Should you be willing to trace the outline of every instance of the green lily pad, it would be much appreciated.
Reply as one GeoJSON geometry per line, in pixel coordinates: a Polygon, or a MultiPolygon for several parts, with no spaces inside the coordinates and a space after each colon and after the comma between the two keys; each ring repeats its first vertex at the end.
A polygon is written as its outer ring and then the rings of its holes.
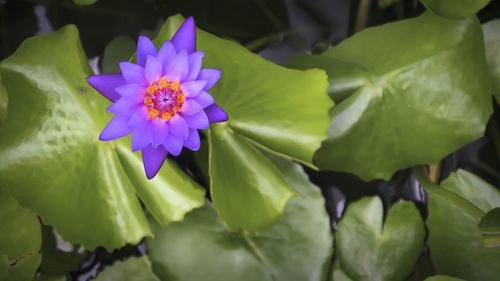
{"type": "Polygon", "coordinates": [[[132,257],[124,261],[118,261],[111,265],[105,268],[94,280],[97,281],[139,281],[160,281],[156,275],[152,271],[151,267],[151,263],[147,257],[143,256],[144,257],[132,257]]]}
{"type": "Polygon", "coordinates": [[[485,199],[493,194],[489,187],[482,180],[468,181],[462,181],[463,172],[454,173],[442,183],[445,188],[434,185],[423,175],[422,171],[418,171],[418,179],[425,189],[429,196],[429,212],[427,225],[429,229],[428,243],[430,247],[431,257],[435,267],[436,273],[449,275],[467,280],[496,280],[500,274],[500,248],[487,248],[483,246],[482,235],[478,225],[484,213],[478,205],[482,205],[489,200],[485,199]],[[483,196],[481,200],[476,199],[483,196]]]}
{"type": "Polygon", "coordinates": [[[56,32],[27,39],[14,54],[0,63],[0,71],[3,83],[9,92],[9,113],[0,134],[0,187],[6,188],[20,203],[36,211],[42,218],[45,224],[53,225],[66,241],[82,245],[89,250],[102,245],[108,249],[116,248],[128,243],[136,243],[146,236],[152,235],[149,225],[137,197],[136,192],[154,217],[163,225],[182,219],[185,213],[204,204],[203,191],[171,164],[167,164],[153,181],[145,181],[139,153],[131,153],[128,141],[106,143],[98,141],[99,133],[112,115],[104,110],[109,102],[89,86],[84,80],[91,72],[79,40],[77,28],[69,25],[56,32]]]}
{"type": "Polygon", "coordinates": [[[415,263],[421,253],[425,236],[424,224],[417,209],[412,202],[399,201],[390,208],[385,223],[383,221],[383,205],[379,197],[367,197],[349,205],[345,214],[339,224],[336,237],[336,253],[340,267],[352,280],[403,280],[411,274],[415,263]]]}
{"type": "Polygon", "coordinates": [[[40,263],[41,257],[38,253],[41,246],[41,227],[36,214],[30,210],[20,205],[7,191],[0,189],[0,281],[7,281],[11,280],[20,281],[27,281],[32,280],[40,263]]]}
{"type": "MultiPolygon", "coordinates": [[[[191,281],[196,280],[215,280],[219,281],[232,280],[250,281],[259,280],[263,281],[315,280],[327,280],[327,271],[331,256],[333,239],[329,226],[329,219],[324,208],[324,201],[319,189],[310,183],[300,167],[286,160],[273,158],[273,162],[286,177],[287,181],[304,196],[292,198],[286,209],[285,214],[274,223],[252,234],[245,232],[230,232],[217,215],[213,207],[209,204],[188,214],[185,221],[169,225],[167,229],[155,229],[156,238],[147,241],[154,272],[163,280],[191,281]]],[[[248,210],[251,214],[255,210],[248,210]]]]}
{"type": "Polygon", "coordinates": [[[486,53],[488,64],[490,76],[492,81],[493,89],[493,94],[495,95],[497,102],[500,102],[500,19],[496,19],[488,22],[482,25],[482,27],[484,34],[486,53]]]}
{"type": "Polygon", "coordinates": [[[217,208],[222,219],[233,229],[244,229],[250,231],[255,231],[264,224],[274,221],[276,217],[269,214],[281,215],[288,201],[295,193],[284,177],[271,161],[261,153],[244,138],[236,134],[225,125],[214,125],[210,133],[210,151],[209,172],[211,176],[211,183],[212,199],[217,208]]]}
{"type": "Polygon", "coordinates": [[[123,61],[128,61],[132,55],[136,52],[136,42],[129,37],[125,36],[117,36],[110,41],[106,46],[103,55],[102,54],[101,67],[102,73],[120,73],[119,63],[123,61]]]}
{"type": "Polygon", "coordinates": [[[422,0],[421,2],[431,11],[436,14],[440,16],[455,19],[461,19],[469,17],[474,15],[487,5],[491,0],[422,0]]]}
{"type": "Polygon", "coordinates": [[[424,163],[434,163],[456,149],[483,135],[486,123],[492,111],[490,84],[484,52],[484,45],[481,28],[478,20],[474,18],[459,21],[445,19],[428,12],[416,18],[365,29],[320,55],[299,57],[290,64],[298,68],[320,67],[327,71],[330,83],[329,94],[338,103],[331,111],[333,121],[329,130],[329,136],[315,155],[315,163],[322,169],[330,169],[354,173],[365,180],[380,179],[389,179],[396,170],[424,163]]]}
{"type": "MultiPolygon", "coordinates": [[[[313,154],[325,137],[329,121],[328,110],[333,104],[326,94],[327,83],[325,73],[320,70],[299,71],[285,68],[267,61],[234,42],[222,39],[198,29],[197,34],[197,47],[204,52],[204,67],[222,69],[222,77],[211,91],[216,101],[229,115],[229,122],[211,129],[210,146],[210,162],[211,194],[218,212],[230,228],[253,231],[273,221],[282,214],[287,201],[293,193],[275,167],[258,153],[254,145],[311,166],[313,154]],[[222,135],[231,139],[220,141],[222,135]]],[[[184,19],[179,15],[167,19],[154,42],[159,46],[165,40],[170,39],[184,19]]]]}
{"type": "Polygon", "coordinates": [[[491,210],[484,215],[480,220],[479,227],[482,233],[483,239],[484,244],[488,247],[500,247],[500,206],[491,210]]]}

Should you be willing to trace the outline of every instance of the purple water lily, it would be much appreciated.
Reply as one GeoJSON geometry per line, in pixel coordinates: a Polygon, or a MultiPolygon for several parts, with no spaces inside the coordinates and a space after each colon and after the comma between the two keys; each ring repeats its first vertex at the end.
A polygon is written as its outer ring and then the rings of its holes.
{"type": "Polygon", "coordinates": [[[120,62],[121,74],[112,74],[94,75],[87,78],[88,83],[113,103],[107,110],[115,114],[101,133],[99,139],[103,141],[112,140],[132,134],[132,151],[142,150],[142,157],[147,178],[151,179],[156,175],[169,153],[177,157],[184,146],[192,150],[199,150],[200,144],[199,129],[209,129],[209,123],[222,122],[227,120],[228,116],[220,107],[215,104],[212,96],[207,92],[219,79],[222,71],[215,69],[201,69],[204,52],[196,50],[196,29],[194,21],[190,16],[181,26],[170,41],[165,41],[158,51],[149,38],[142,36],[138,39],[137,64],[126,62],[120,62]]]}

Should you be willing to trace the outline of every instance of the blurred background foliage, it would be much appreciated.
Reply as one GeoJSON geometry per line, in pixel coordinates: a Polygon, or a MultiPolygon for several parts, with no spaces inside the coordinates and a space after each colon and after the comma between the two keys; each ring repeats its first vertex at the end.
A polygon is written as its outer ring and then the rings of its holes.
{"type": "MultiPolygon", "coordinates": [[[[328,93],[337,105],[329,113],[334,117],[328,140],[315,155],[316,164],[331,171],[317,171],[309,161],[286,152],[301,146],[293,144],[283,153],[306,164],[301,167],[254,146],[255,142],[274,143],[245,131],[238,122],[214,129],[205,139],[202,151],[195,153],[187,152],[167,165],[177,176],[156,181],[149,190],[135,166],[138,160],[126,152],[126,143],[120,143],[122,158],[103,161],[101,165],[123,166],[128,175],[117,182],[134,186],[142,205],[138,203],[133,192],[125,209],[141,219],[134,243],[130,244],[131,233],[114,236],[99,248],[93,239],[60,235],[78,228],[79,221],[64,221],[66,229],[53,230],[56,220],[48,222],[18,202],[6,191],[0,189],[0,280],[29,280],[36,274],[36,280],[152,280],[496,280],[500,274],[500,235],[497,209],[500,205],[500,120],[499,103],[489,94],[499,95],[500,43],[500,1],[332,0],[144,0],[74,0],[0,0],[0,60],[11,56],[26,38],[57,30],[68,24],[76,24],[84,51],[93,69],[105,73],[117,71],[116,62],[129,59],[135,49],[135,40],[139,34],[168,39],[170,27],[180,23],[178,17],[168,19],[172,15],[194,16],[200,29],[234,42],[270,61],[298,69],[322,68],[328,76],[328,93]],[[266,179],[299,193],[286,207],[258,217],[269,224],[256,231],[231,231],[226,227],[240,223],[248,227],[249,222],[227,219],[232,210],[211,204],[210,179],[217,175],[237,186],[240,178],[232,176],[244,170],[237,164],[246,160],[256,175],[267,169],[266,179]],[[361,100],[356,93],[360,88],[377,94],[379,85],[384,92],[400,92],[429,87],[424,102],[420,91],[415,99],[405,101],[384,100],[365,115],[367,119],[349,139],[336,139],[335,130],[348,122],[343,118],[334,118],[361,100]],[[392,84],[364,86],[358,81],[365,76],[354,70],[353,65],[367,67],[375,78],[406,65],[405,56],[422,61],[447,44],[454,56],[437,59],[430,69],[448,75],[454,79],[438,79],[430,76],[428,69],[413,65],[416,70],[392,84]],[[463,40],[469,34],[481,37],[479,23],[462,21],[458,24],[428,13],[413,21],[415,33],[409,33],[399,22],[358,33],[368,27],[421,16],[427,8],[442,17],[465,18],[476,13],[484,31],[489,77],[480,40],[463,40]],[[451,126],[442,120],[455,119],[444,114],[437,93],[440,84],[448,90],[456,113],[465,115],[451,126]],[[176,201],[182,207],[165,210],[162,206],[175,204],[168,196],[158,197],[159,191],[179,186],[191,191],[186,196],[192,202],[176,201]],[[246,159],[232,158],[234,169],[229,174],[209,172],[208,161],[221,171],[235,145],[243,148],[246,159]],[[140,210],[129,211],[129,205],[145,208],[151,225],[151,231],[140,210]],[[208,145],[220,151],[221,161],[209,155],[208,145]],[[216,137],[232,139],[232,146],[225,147],[216,137]],[[206,205],[187,214],[191,209],[203,205],[202,193],[195,190],[205,190],[206,205]],[[341,81],[356,81],[350,89],[341,88],[341,81]],[[403,107],[407,102],[423,110],[408,111],[403,107]],[[421,52],[427,40],[436,46],[421,52]],[[413,166],[424,163],[431,164],[429,169],[413,166]],[[391,150],[396,143],[402,143],[399,150],[391,150]],[[153,233],[156,238],[139,239],[153,233]],[[411,86],[400,81],[417,81],[411,86]],[[370,69],[370,63],[382,67],[370,69]],[[374,127],[373,119],[381,121],[374,127]]],[[[295,76],[249,56],[242,48],[204,34],[200,44],[207,47],[208,63],[231,69],[239,69],[224,62],[224,50],[229,57],[244,56],[244,61],[285,77],[305,77],[305,72],[295,76]]],[[[57,35],[52,42],[70,42],[67,47],[53,46],[62,53],[67,49],[79,52],[76,34],[69,30],[66,35],[57,35]]],[[[0,86],[0,125],[4,121],[10,87],[0,86]]],[[[90,73],[88,69],[65,68],[63,59],[53,61],[53,66],[83,76],[90,73]]],[[[303,80],[287,78],[299,88],[320,76],[311,74],[303,80]]],[[[256,212],[249,204],[236,218],[252,218],[256,212]]],[[[235,121],[259,119],[240,112],[234,109],[235,121]]],[[[273,205],[284,205],[291,193],[284,190],[273,205]]],[[[12,58],[2,62],[4,69],[18,65],[20,60],[12,58]]],[[[228,83],[219,87],[220,93],[229,93],[228,83]]],[[[230,194],[234,189],[215,189],[220,194],[230,194]]],[[[102,236],[101,229],[94,229],[97,241],[102,236]]],[[[287,94],[269,89],[261,90],[267,93],[287,94]]],[[[310,121],[318,126],[324,120],[315,119],[310,121]]],[[[6,85],[12,85],[13,77],[7,77],[6,85]]],[[[79,205],[73,211],[86,211],[79,205]]],[[[256,73],[256,81],[264,77],[256,73]]]]}

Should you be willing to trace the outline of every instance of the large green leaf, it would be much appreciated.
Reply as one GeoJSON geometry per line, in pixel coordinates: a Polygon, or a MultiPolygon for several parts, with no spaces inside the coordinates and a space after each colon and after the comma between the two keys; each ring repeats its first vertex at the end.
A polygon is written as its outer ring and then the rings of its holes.
{"type": "Polygon", "coordinates": [[[427,224],[429,229],[428,243],[430,247],[431,256],[437,273],[449,275],[467,280],[497,280],[500,275],[500,248],[487,248],[483,246],[482,235],[478,227],[479,222],[484,213],[475,202],[486,202],[485,197],[489,197],[492,193],[487,186],[479,182],[469,182],[458,180],[460,173],[452,174],[443,184],[447,189],[432,184],[419,170],[418,179],[429,195],[429,211],[427,224]],[[478,194],[482,196],[484,200],[477,200],[478,194]],[[470,185],[467,189],[462,185],[470,185]]]}
{"type": "Polygon", "coordinates": [[[108,102],[88,86],[85,79],[91,72],[78,38],[78,32],[74,26],[67,26],[56,32],[26,40],[13,55],[1,62],[0,71],[9,94],[9,113],[0,134],[0,186],[9,190],[13,196],[23,204],[39,213],[45,223],[52,225],[67,240],[91,249],[101,245],[109,249],[119,247],[127,243],[136,243],[145,236],[152,234],[136,195],[136,191],[154,216],[163,225],[182,219],[185,213],[204,204],[203,192],[169,163],[153,181],[145,181],[139,154],[130,153],[127,141],[106,143],[98,141],[98,135],[112,115],[104,110],[108,102]]]}
{"type": "MultiPolygon", "coordinates": [[[[326,280],[328,272],[326,272],[331,255],[333,238],[329,226],[329,219],[324,208],[324,202],[320,190],[311,184],[299,166],[281,159],[273,159],[273,163],[278,167],[292,186],[300,192],[303,196],[293,198],[287,206],[284,216],[279,218],[276,222],[252,234],[244,232],[231,232],[218,217],[214,209],[209,205],[189,213],[184,221],[169,225],[166,230],[155,229],[156,239],[148,240],[148,247],[154,271],[162,280],[213,281],[237,280],[244,281],[264,280],[282,281],[326,280]]],[[[249,214],[256,211],[248,209],[249,214]]]]}
{"type": "Polygon", "coordinates": [[[422,163],[433,163],[465,144],[483,135],[486,123],[491,113],[490,84],[488,76],[481,28],[477,19],[471,18],[461,21],[444,19],[428,12],[419,17],[366,29],[320,55],[297,58],[291,65],[300,68],[319,67],[327,70],[330,83],[329,93],[338,104],[331,111],[333,121],[329,130],[329,136],[315,156],[316,163],[320,168],[352,172],[366,180],[378,178],[388,179],[396,170],[422,163]],[[475,77],[470,80],[463,77],[475,77]]]}
{"type": "Polygon", "coordinates": [[[484,244],[489,247],[500,247],[500,206],[491,210],[484,215],[481,219],[479,225],[480,231],[481,229],[484,244]]]}
{"type": "Polygon", "coordinates": [[[270,214],[281,214],[284,210],[287,202],[294,194],[284,177],[271,161],[250,144],[245,138],[237,135],[224,124],[212,126],[210,137],[210,151],[209,172],[211,176],[211,183],[212,199],[218,210],[222,219],[232,228],[253,231],[257,230],[262,224],[271,222],[276,218],[270,214]]]}
{"type": "MultiPolygon", "coordinates": [[[[326,136],[326,129],[328,125],[328,109],[333,105],[326,94],[327,83],[325,73],[319,70],[299,71],[284,68],[267,61],[234,42],[218,38],[208,33],[197,29],[197,48],[205,52],[204,67],[221,68],[223,76],[211,92],[217,103],[229,114],[229,121],[221,126],[216,126],[210,135],[210,162],[211,192],[217,210],[230,228],[237,229],[254,230],[273,221],[282,214],[287,201],[293,193],[274,166],[257,152],[254,145],[310,165],[314,152],[326,136]]],[[[170,39],[184,19],[180,16],[169,17],[154,43],[159,45],[165,40],[170,39]]]]}
{"type": "Polygon", "coordinates": [[[94,280],[97,281],[159,281],[158,277],[152,272],[150,260],[146,257],[132,257],[124,261],[117,261],[112,265],[105,268],[94,280]]]}
{"type": "Polygon", "coordinates": [[[13,280],[18,281],[27,281],[32,280],[40,263],[40,256],[39,252],[41,245],[41,227],[36,214],[20,205],[9,193],[0,188],[0,280],[3,281],[13,280]]]}
{"type": "Polygon", "coordinates": [[[410,275],[416,261],[421,253],[425,236],[424,224],[417,209],[412,202],[399,201],[392,206],[387,215],[385,223],[383,221],[383,205],[379,197],[367,197],[349,205],[344,216],[338,226],[336,238],[336,253],[340,267],[348,276],[354,280],[403,280],[410,275]]]}
{"type": "Polygon", "coordinates": [[[422,0],[421,2],[430,10],[440,16],[455,19],[460,19],[469,17],[475,14],[484,7],[491,1],[489,0],[422,0]]]}
{"type": "Polygon", "coordinates": [[[488,63],[489,71],[492,82],[493,88],[493,93],[500,104],[500,19],[496,19],[488,22],[482,25],[482,27],[484,34],[486,54],[487,59],[488,63]]]}

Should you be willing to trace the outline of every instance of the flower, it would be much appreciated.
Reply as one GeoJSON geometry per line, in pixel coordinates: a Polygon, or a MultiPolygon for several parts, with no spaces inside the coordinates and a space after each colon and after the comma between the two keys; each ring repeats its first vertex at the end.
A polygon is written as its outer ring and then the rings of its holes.
{"type": "Polygon", "coordinates": [[[168,154],[178,156],[184,146],[191,150],[199,150],[200,144],[199,129],[209,129],[209,123],[223,122],[228,119],[227,113],[214,103],[214,98],[207,92],[219,79],[222,71],[215,69],[201,68],[204,53],[196,50],[196,28],[193,18],[189,17],[181,26],[170,41],[165,41],[158,51],[150,39],[144,36],[139,37],[137,51],[137,64],[126,62],[120,62],[120,74],[112,74],[92,75],[87,78],[87,82],[105,97],[114,103],[106,109],[115,115],[103,130],[98,138],[102,141],[109,141],[132,134],[131,146],[133,151],[142,150],[142,157],[147,178],[151,179],[158,173],[168,154]]]}

